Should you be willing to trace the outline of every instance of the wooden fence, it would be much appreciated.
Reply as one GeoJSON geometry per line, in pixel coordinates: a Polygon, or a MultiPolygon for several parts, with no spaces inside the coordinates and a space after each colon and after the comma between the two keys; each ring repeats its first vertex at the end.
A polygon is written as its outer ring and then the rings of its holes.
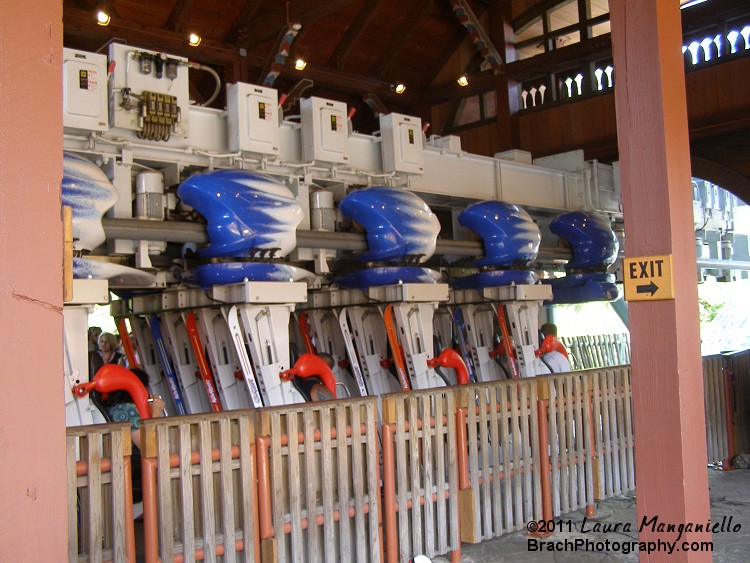
{"type": "MultiPolygon", "coordinates": [[[[382,397],[382,427],[378,422],[378,398],[367,398],[151,420],[144,423],[141,433],[143,448],[144,529],[147,561],[219,560],[270,561],[408,561],[419,553],[432,557],[450,552],[453,560],[460,558],[460,541],[478,542],[523,528],[528,520],[546,520],[581,508],[591,515],[595,501],[634,490],[634,439],[630,367],[619,367],[395,394],[382,397]]],[[[130,431],[127,423],[67,429],[68,455],[70,561],[134,561],[130,467],[130,431]]],[[[750,450],[750,352],[704,358],[708,461],[729,463],[735,452],[750,450]]]]}
{"type": "Polygon", "coordinates": [[[527,521],[542,519],[542,511],[540,475],[540,449],[537,407],[537,381],[532,378],[520,381],[506,381],[464,386],[460,389],[457,413],[458,459],[461,517],[461,540],[475,543],[526,527],[527,521]]]}
{"type": "Polygon", "coordinates": [[[263,555],[265,560],[312,562],[323,561],[378,562],[382,560],[380,468],[378,437],[378,410],[376,397],[263,409],[260,413],[261,429],[258,439],[259,493],[262,522],[263,555]]]}
{"type": "Polygon", "coordinates": [[[68,428],[66,434],[67,450],[68,502],[68,562],[87,561],[91,562],[112,561],[116,563],[135,560],[131,469],[130,465],[131,447],[130,423],[117,423],[113,424],[68,428]]]}
{"type": "Polygon", "coordinates": [[[729,453],[733,455],[741,452],[750,453],[750,350],[736,353],[725,355],[727,369],[726,376],[729,383],[728,388],[732,394],[726,399],[730,406],[731,422],[734,431],[730,433],[734,441],[729,445],[734,446],[729,453]]]}
{"type": "Polygon", "coordinates": [[[706,424],[707,459],[709,463],[721,462],[729,458],[729,442],[732,414],[731,415],[732,406],[727,403],[727,379],[728,373],[724,366],[724,359],[720,356],[703,357],[704,400],[706,424]]]}
{"type": "Polygon", "coordinates": [[[619,368],[590,371],[593,406],[595,452],[596,458],[594,464],[594,497],[599,500],[635,490],[634,442],[631,383],[631,371],[629,365],[619,368]]]}
{"type": "Polygon", "coordinates": [[[386,554],[389,562],[399,561],[405,563],[419,553],[431,558],[450,551],[452,560],[460,560],[458,493],[456,458],[455,398],[453,389],[442,388],[389,395],[383,398],[383,423],[384,512],[387,543],[386,554]]]}
{"type": "Polygon", "coordinates": [[[552,512],[555,517],[580,508],[593,507],[592,459],[594,455],[591,406],[589,391],[589,379],[585,373],[570,373],[541,378],[539,382],[541,389],[540,393],[547,407],[546,421],[551,473],[550,491],[552,503],[552,512]]]}
{"type": "Polygon", "coordinates": [[[630,340],[628,332],[621,334],[593,335],[570,337],[562,337],[561,340],[568,350],[573,370],[580,370],[628,365],[630,361],[630,340]]]}
{"type": "Polygon", "coordinates": [[[259,560],[259,553],[254,434],[255,413],[251,411],[232,411],[220,413],[163,418],[145,421],[141,429],[144,507],[144,531],[147,562],[195,560],[214,561],[220,556],[226,562],[259,560]]]}

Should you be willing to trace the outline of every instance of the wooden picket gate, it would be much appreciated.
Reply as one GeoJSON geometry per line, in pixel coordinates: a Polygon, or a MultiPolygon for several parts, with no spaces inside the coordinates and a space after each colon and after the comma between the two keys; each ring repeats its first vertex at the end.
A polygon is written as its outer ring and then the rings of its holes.
{"type": "Polygon", "coordinates": [[[730,409],[733,444],[734,448],[730,455],[741,452],[750,452],[750,351],[746,350],[741,352],[725,355],[728,371],[726,375],[730,384],[731,395],[728,399],[730,409]]]}
{"type": "Polygon", "coordinates": [[[460,528],[462,541],[475,543],[526,527],[528,521],[542,519],[539,438],[537,407],[537,381],[532,379],[525,379],[464,386],[458,390],[457,428],[458,436],[458,464],[461,514],[460,528]]]}
{"type": "Polygon", "coordinates": [[[621,334],[591,335],[571,337],[560,337],[563,343],[569,351],[573,369],[580,370],[625,365],[630,364],[630,341],[628,332],[621,334]]]}
{"type": "MultiPolygon", "coordinates": [[[[579,372],[537,378],[539,383],[539,393],[543,402],[547,407],[546,425],[551,473],[550,492],[552,508],[552,513],[555,517],[577,509],[586,508],[590,514],[593,509],[593,460],[595,453],[593,438],[593,418],[589,393],[590,383],[588,374],[579,372]]],[[[544,443],[541,448],[546,449],[544,443]]]]}
{"type": "Polygon", "coordinates": [[[142,450],[142,473],[144,496],[144,529],[147,563],[196,560],[215,561],[219,558],[226,562],[260,560],[258,528],[254,433],[255,412],[248,410],[154,419],[145,421],[141,430],[142,450]]]}
{"type": "Polygon", "coordinates": [[[131,467],[131,439],[129,423],[73,427],[66,429],[68,493],[68,562],[88,561],[92,562],[113,561],[117,563],[128,561],[134,563],[135,559],[131,467]]]}
{"type": "Polygon", "coordinates": [[[264,561],[332,562],[378,562],[382,560],[380,468],[378,440],[378,418],[377,397],[269,408],[259,411],[261,429],[257,438],[261,532],[264,561]]]}
{"type": "Polygon", "coordinates": [[[634,444],[631,381],[631,371],[629,366],[623,366],[618,368],[587,371],[591,380],[589,384],[593,401],[593,421],[595,452],[593,483],[594,483],[594,498],[599,499],[607,498],[635,490],[634,444]]]}
{"type": "Polygon", "coordinates": [[[719,355],[703,357],[704,404],[705,408],[707,453],[707,459],[709,463],[721,462],[729,458],[729,428],[727,415],[731,416],[727,410],[733,408],[727,404],[726,371],[724,367],[724,359],[719,355]]]}
{"type": "Polygon", "coordinates": [[[451,552],[451,560],[458,561],[460,556],[455,405],[454,390],[442,388],[389,395],[383,398],[383,424],[382,428],[383,458],[384,511],[387,560],[391,563],[398,561],[405,563],[420,553],[430,557],[451,552]]]}

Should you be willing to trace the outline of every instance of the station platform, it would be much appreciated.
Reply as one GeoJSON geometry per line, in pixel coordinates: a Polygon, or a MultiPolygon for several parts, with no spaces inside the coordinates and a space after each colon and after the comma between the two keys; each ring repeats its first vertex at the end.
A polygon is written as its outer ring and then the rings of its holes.
{"type": "MultiPolygon", "coordinates": [[[[586,550],[585,546],[575,552],[571,546],[578,540],[596,545],[607,541],[611,544],[636,541],[638,524],[636,509],[635,492],[599,501],[596,505],[596,517],[587,520],[584,527],[584,513],[581,509],[555,519],[564,523],[564,531],[555,533],[539,542],[564,542],[569,548],[564,551],[531,551],[529,543],[531,536],[526,532],[520,531],[478,544],[462,544],[462,562],[470,563],[537,562],[571,563],[592,562],[639,562],[639,554],[635,552],[623,553],[627,550],[586,550]],[[603,525],[621,523],[630,525],[631,532],[594,532],[595,522],[603,525]]],[[[731,516],[731,528],[739,530],[713,533],[713,561],[717,563],[743,563],[747,561],[750,550],[750,469],[723,471],[709,468],[708,472],[711,512],[711,522],[716,523],[727,522],[731,516]]],[[[433,559],[433,563],[447,563],[449,559],[441,557],[433,559]]]]}

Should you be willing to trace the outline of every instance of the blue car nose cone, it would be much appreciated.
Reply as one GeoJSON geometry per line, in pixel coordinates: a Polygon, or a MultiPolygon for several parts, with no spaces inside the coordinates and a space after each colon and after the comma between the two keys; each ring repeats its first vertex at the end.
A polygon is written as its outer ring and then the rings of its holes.
{"type": "Polygon", "coordinates": [[[486,256],[476,261],[477,266],[517,266],[521,268],[536,259],[541,241],[541,236],[539,228],[527,212],[518,206],[498,201],[485,201],[469,205],[458,217],[459,223],[474,232],[482,238],[486,256]]]}
{"type": "Polygon", "coordinates": [[[220,170],[193,176],[180,185],[177,192],[182,201],[191,206],[206,218],[210,245],[199,252],[204,257],[284,257],[296,247],[296,228],[303,218],[302,209],[290,190],[284,185],[268,176],[243,170],[220,170]]]}
{"type": "Polygon", "coordinates": [[[550,224],[550,231],[569,243],[572,251],[573,257],[565,267],[567,271],[603,271],[616,260],[619,247],[617,239],[608,222],[599,216],[584,212],[570,212],[558,216],[550,224]]]}
{"type": "Polygon", "coordinates": [[[361,225],[367,232],[368,250],[358,258],[362,261],[396,262],[411,258],[418,262],[424,262],[434,254],[440,226],[438,219],[424,201],[413,193],[400,189],[385,187],[370,187],[352,192],[340,202],[339,207],[344,215],[361,225]]]}

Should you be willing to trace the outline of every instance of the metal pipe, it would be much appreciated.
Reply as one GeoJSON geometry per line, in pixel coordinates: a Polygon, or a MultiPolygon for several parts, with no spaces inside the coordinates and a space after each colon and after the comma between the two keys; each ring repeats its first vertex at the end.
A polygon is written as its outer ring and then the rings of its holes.
{"type": "Polygon", "coordinates": [[[719,259],[698,259],[697,261],[698,267],[703,268],[723,269],[746,270],[750,270],[750,261],[725,260],[719,259]]]}
{"type": "MultiPolygon", "coordinates": [[[[161,241],[165,242],[205,244],[209,242],[204,224],[179,221],[152,221],[133,219],[117,219],[104,217],[102,222],[106,235],[110,239],[161,241]]],[[[365,235],[355,233],[299,230],[296,234],[298,248],[321,248],[337,250],[364,251],[368,249],[365,235]]],[[[483,256],[483,246],[480,242],[438,239],[435,254],[461,256],[483,256]]],[[[539,258],[568,260],[571,256],[570,251],[562,248],[540,248],[539,258]]]]}

